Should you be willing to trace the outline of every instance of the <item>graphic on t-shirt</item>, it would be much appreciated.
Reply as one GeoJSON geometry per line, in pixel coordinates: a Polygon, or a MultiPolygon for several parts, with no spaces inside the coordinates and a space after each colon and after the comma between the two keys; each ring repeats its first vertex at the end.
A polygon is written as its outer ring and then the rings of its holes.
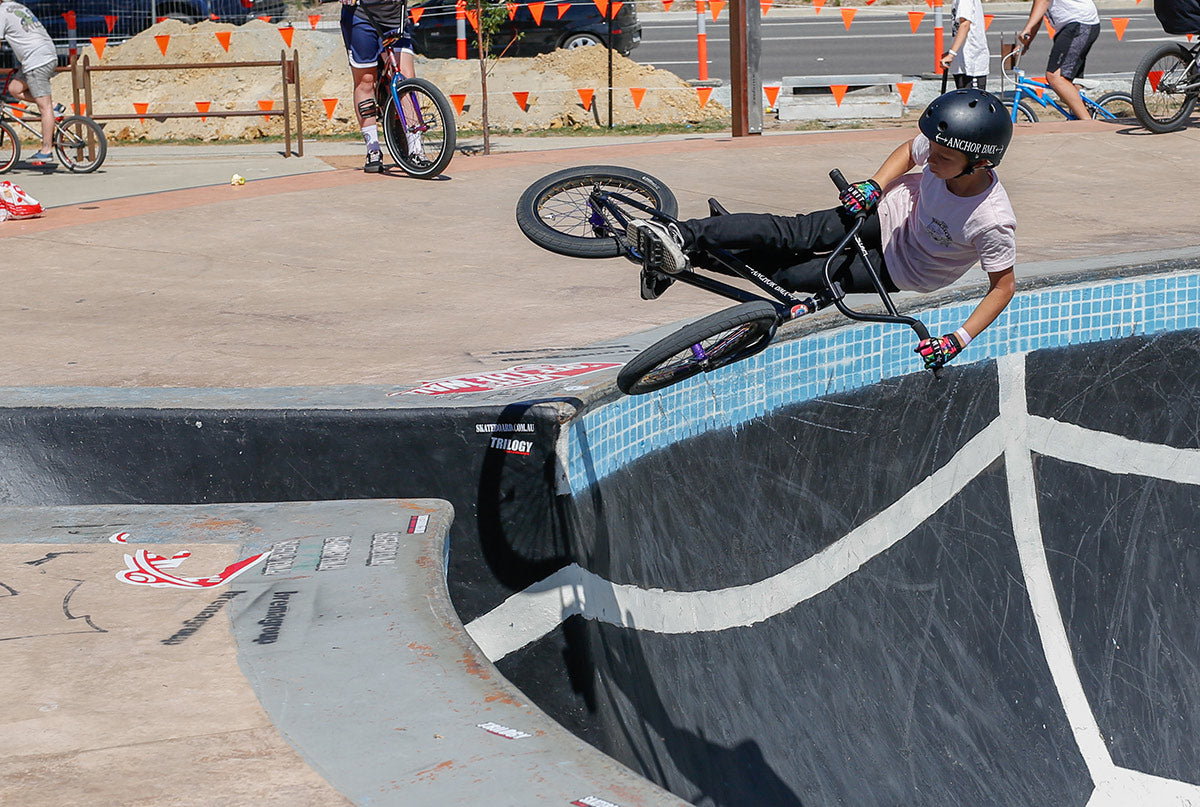
{"type": "Polygon", "coordinates": [[[931,218],[925,228],[930,237],[941,246],[949,246],[952,242],[949,228],[945,221],[935,218],[931,218]]]}

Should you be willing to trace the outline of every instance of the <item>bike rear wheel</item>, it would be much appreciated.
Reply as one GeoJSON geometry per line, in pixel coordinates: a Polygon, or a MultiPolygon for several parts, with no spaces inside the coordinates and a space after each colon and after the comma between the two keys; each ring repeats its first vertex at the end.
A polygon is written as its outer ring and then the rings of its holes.
{"type": "Polygon", "coordinates": [[[673,219],[678,213],[677,197],[660,181],[644,172],[618,166],[590,165],[566,169],[541,178],[526,189],[517,203],[516,218],[519,228],[535,244],[557,254],[585,258],[615,258],[624,252],[622,241],[628,220],[648,217],[647,212],[614,199],[609,202],[620,214],[596,207],[589,201],[593,190],[616,193],[637,201],[673,219]]]}
{"type": "Polygon", "coordinates": [[[1093,119],[1114,123],[1124,123],[1132,121],[1134,117],[1133,103],[1131,94],[1121,91],[1113,91],[1101,95],[1089,109],[1093,119]]]}
{"type": "Polygon", "coordinates": [[[418,78],[406,78],[397,83],[395,95],[401,100],[399,113],[392,92],[386,94],[382,112],[384,139],[394,161],[409,175],[418,178],[433,178],[442,173],[451,161],[456,143],[456,126],[453,111],[447,99],[431,82],[418,78]]]}
{"type": "Polygon", "coordinates": [[[708,372],[746,358],[764,349],[773,338],[780,319],[773,305],[763,300],[741,304],[705,317],[681,329],[652,345],[626,364],[618,374],[617,385],[625,394],[634,395],[649,393],[682,381],[702,372],[708,372]]]}
{"type": "Polygon", "coordinates": [[[6,123],[0,122],[0,173],[8,172],[16,164],[20,156],[20,140],[13,129],[6,123]]]}
{"type": "Polygon", "coordinates": [[[1188,68],[1192,65],[1192,56],[1188,49],[1177,43],[1168,43],[1153,49],[1146,54],[1135,70],[1131,95],[1134,114],[1143,127],[1155,133],[1167,133],[1182,127],[1194,109],[1197,99],[1197,90],[1188,91],[1180,88],[1197,81],[1197,70],[1188,68]]]}
{"type": "Polygon", "coordinates": [[[107,151],[107,142],[103,131],[99,125],[89,118],[81,116],[72,116],[64,119],[56,124],[54,135],[54,150],[60,162],[73,173],[89,173],[98,169],[105,159],[107,151]]]}

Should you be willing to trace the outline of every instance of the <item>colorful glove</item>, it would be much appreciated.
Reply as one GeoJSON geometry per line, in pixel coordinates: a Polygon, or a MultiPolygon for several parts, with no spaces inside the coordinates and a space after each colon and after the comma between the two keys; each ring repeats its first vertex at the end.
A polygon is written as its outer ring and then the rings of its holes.
{"type": "Polygon", "coordinates": [[[942,367],[954,358],[964,348],[956,334],[949,334],[938,338],[932,337],[922,340],[914,350],[921,355],[926,369],[932,370],[942,367]]]}
{"type": "Polygon", "coordinates": [[[882,195],[881,187],[872,178],[850,185],[838,195],[844,208],[853,215],[863,214],[867,213],[877,205],[882,195]]]}

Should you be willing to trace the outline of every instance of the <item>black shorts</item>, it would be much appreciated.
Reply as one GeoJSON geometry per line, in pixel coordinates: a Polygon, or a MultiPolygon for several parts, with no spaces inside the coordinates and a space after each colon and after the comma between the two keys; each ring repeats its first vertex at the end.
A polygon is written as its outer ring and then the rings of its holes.
{"type": "Polygon", "coordinates": [[[973,88],[986,91],[987,75],[977,76],[973,76],[965,74],[954,74],[953,77],[956,89],[973,88]]]}
{"type": "Polygon", "coordinates": [[[1098,37],[1100,30],[1099,23],[1088,25],[1077,22],[1071,22],[1058,29],[1054,37],[1047,67],[1047,73],[1059,71],[1063,78],[1073,80],[1083,75],[1088,53],[1098,37]]]}

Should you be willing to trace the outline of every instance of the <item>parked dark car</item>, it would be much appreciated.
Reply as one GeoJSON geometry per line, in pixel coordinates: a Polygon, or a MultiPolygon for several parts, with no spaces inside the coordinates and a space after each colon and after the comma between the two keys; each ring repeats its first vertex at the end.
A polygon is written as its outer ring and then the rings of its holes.
{"type": "MultiPolygon", "coordinates": [[[[506,18],[492,41],[493,54],[528,55],[549,52],[557,48],[570,48],[608,43],[608,23],[593,0],[576,0],[569,3],[544,2],[540,25],[527,2],[520,2],[512,20],[506,18]],[[560,5],[565,6],[559,16],[560,5]]],[[[418,54],[433,58],[453,58],[457,53],[455,3],[451,0],[426,0],[411,6],[419,15],[414,31],[415,50],[418,54]]],[[[612,23],[613,49],[627,56],[641,40],[641,26],[638,20],[634,1],[622,3],[612,23]]],[[[466,28],[468,55],[477,55],[475,32],[468,22],[466,28]]]]}

